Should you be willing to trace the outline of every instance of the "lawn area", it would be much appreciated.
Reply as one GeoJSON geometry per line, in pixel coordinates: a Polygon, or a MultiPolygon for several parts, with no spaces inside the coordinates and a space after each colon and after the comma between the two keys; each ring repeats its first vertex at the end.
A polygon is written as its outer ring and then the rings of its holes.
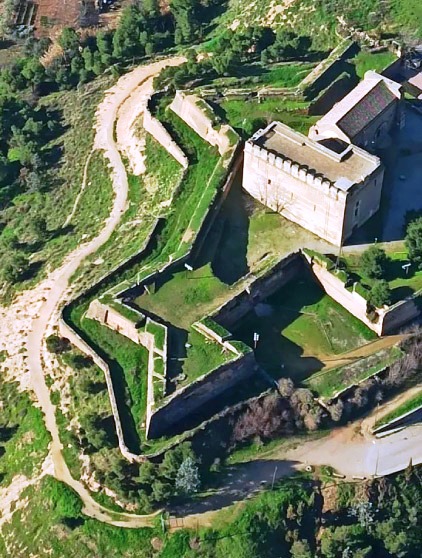
{"type": "Polygon", "coordinates": [[[353,60],[356,68],[356,72],[360,79],[363,79],[365,73],[369,70],[374,70],[377,72],[381,72],[394,61],[397,60],[397,56],[389,51],[379,52],[373,53],[366,50],[361,50],[353,60]]]}
{"type": "Polygon", "coordinates": [[[180,383],[178,387],[188,384],[204,374],[233,359],[235,355],[228,351],[223,351],[221,345],[208,339],[194,330],[190,330],[188,334],[187,342],[189,346],[187,349],[186,359],[183,365],[182,371],[187,377],[185,381],[180,383]]]}
{"type": "Polygon", "coordinates": [[[318,396],[324,399],[330,399],[337,393],[342,391],[352,384],[355,384],[380,372],[385,367],[391,364],[402,356],[402,351],[397,347],[393,347],[379,351],[367,357],[361,359],[349,365],[317,373],[308,378],[305,383],[307,387],[318,394],[318,396]]]}
{"type": "Polygon", "coordinates": [[[234,336],[252,347],[254,331],[258,333],[260,337],[255,353],[258,362],[275,377],[290,376],[300,382],[312,373],[322,369],[324,358],[346,352],[363,345],[370,340],[375,338],[375,334],[327,295],[309,276],[305,276],[300,280],[296,280],[289,283],[262,304],[257,305],[254,311],[244,318],[240,326],[234,330],[234,336]]]}
{"type": "Polygon", "coordinates": [[[422,406],[422,391],[412,397],[404,403],[386,415],[381,419],[374,424],[374,430],[400,417],[405,414],[417,409],[422,406]]]}
{"type": "Polygon", "coordinates": [[[271,87],[289,88],[297,86],[310,72],[314,68],[317,63],[301,62],[293,62],[292,63],[274,64],[266,66],[260,63],[248,64],[241,65],[232,71],[230,76],[226,77],[219,77],[205,84],[216,87],[225,87],[237,89],[244,87],[255,89],[266,86],[271,87]]]}
{"type": "Polygon", "coordinates": [[[176,273],[152,294],[144,294],[133,301],[140,309],[144,309],[155,314],[175,326],[187,329],[192,323],[200,319],[216,306],[218,298],[228,294],[228,287],[213,274],[210,263],[192,271],[181,271],[176,273]]]}
{"type": "Polygon", "coordinates": [[[280,121],[298,131],[307,134],[310,127],[318,120],[319,116],[308,116],[308,109],[309,103],[302,101],[298,101],[283,99],[266,99],[259,103],[257,100],[226,100],[221,103],[221,107],[225,113],[225,119],[245,138],[249,137],[257,129],[274,120],[280,121]]]}
{"type": "MultiPolygon", "coordinates": [[[[413,294],[422,288],[422,270],[416,270],[415,266],[411,265],[407,273],[401,266],[410,262],[407,257],[407,253],[404,248],[403,251],[387,251],[390,260],[387,266],[386,275],[385,279],[387,280],[392,290],[392,295],[393,303],[397,302],[402,299],[413,294]]],[[[371,287],[374,281],[363,274],[359,266],[360,256],[357,254],[345,254],[344,261],[349,270],[361,278],[364,285],[371,287]]]]}

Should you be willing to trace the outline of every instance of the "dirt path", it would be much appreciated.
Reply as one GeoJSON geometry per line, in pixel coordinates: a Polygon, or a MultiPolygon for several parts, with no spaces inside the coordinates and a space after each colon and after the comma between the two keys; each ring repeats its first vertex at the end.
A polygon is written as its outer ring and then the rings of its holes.
{"type": "Polygon", "coordinates": [[[318,358],[323,362],[324,366],[320,373],[322,373],[331,369],[351,363],[358,359],[370,356],[370,355],[383,349],[387,349],[393,346],[407,337],[406,335],[391,335],[393,336],[388,336],[377,339],[353,350],[335,356],[331,355],[330,356],[318,355],[318,358]]]}
{"type": "MultiPolygon", "coordinates": [[[[43,360],[45,334],[56,322],[60,306],[70,297],[69,279],[85,258],[97,250],[110,236],[118,224],[127,204],[128,185],[126,171],[114,138],[115,121],[122,117],[126,126],[119,125],[119,145],[138,167],[142,167],[142,155],[136,151],[132,126],[140,114],[140,108],[150,88],[150,78],[169,62],[164,60],[138,69],[122,77],[115,86],[110,89],[97,111],[95,149],[101,149],[109,162],[115,195],[112,210],[99,235],[91,241],[82,245],[68,256],[61,267],[53,271],[48,278],[30,291],[22,293],[10,307],[0,309],[0,321],[1,325],[0,348],[8,350],[8,358],[4,364],[8,369],[8,375],[17,379],[23,389],[31,389],[45,416],[45,423],[52,437],[50,455],[55,477],[72,487],[82,500],[85,514],[98,520],[120,527],[140,527],[152,525],[155,515],[143,516],[112,512],[99,505],[80,481],[73,479],[61,453],[62,448],[55,416],[55,408],[50,401],[50,393],[45,380],[49,370],[43,360]],[[145,84],[144,88],[139,85],[141,81],[145,84]]],[[[412,433],[386,442],[379,441],[378,453],[374,452],[372,441],[361,438],[353,440],[354,426],[334,432],[324,440],[306,443],[290,453],[271,457],[269,467],[258,461],[248,464],[243,476],[234,475],[228,484],[223,486],[216,504],[219,509],[232,502],[237,492],[231,489],[233,483],[238,483],[240,497],[245,497],[245,486],[248,493],[262,483],[262,476],[268,476],[277,467],[276,478],[290,474],[304,463],[326,463],[349,475],[362,471],[367,475],[379,470],[380,452],[388,449],[394,455],[383,469],[394,467],[404,461],[422,439],[422,430],[408,429],[412,433]],[[413,436],[412,443],[408,442],[408,436],[413,436]],[[273,465],[278,458],[280,465],[273,465]],[[393,442],[394,450],[388,447],[393,442]]],[[[210,519],[201,505],[197,503],[190,513],[190,521],[205,523],[210,519]]],[[[13,499],[18,496],[29,481],[19,478],[7,488],[13,499]]],[[[207,507],[215,501],[211,498],[207,498],[207,507]]],[[[413,463],[422,461],[417,455],[413,463]]]]}
{"type": "MultiPolygon", "coordinates": [[[[80,246],[66,258],[62,266],[51,273],[48,278],[34,288],[19,295],[10,307],[0,309],[2,335],[0,341],[0,346],[8,351],[8,357],[4,364],[8,371],[8,376],[18,380],[22,389],[32,389],[37,403],[44,413],[46,426],[52,437],[50,452],[55,477],[72,487],[82,499],[86,515],[117,526],[141,527],[152,524],[155,516],[134,516],[130,514],[114,514],[95,502],[89,493],[79,480],[73,479],[61,453],[62,448],[55,416],[55,408],[50,401],[50,393],[45,380],[49,372],[43,357],[45,333],[57,322],[60,307],[69,299],[71,292],[69,285],[69,279],[84,259],[93,253],[110,238],[127,206],[128,186],[126,171],[117,146],[114,140],[114,129],[119,109],[135,90],[137,99],[150,91],[149,79],[160,72],[169,63],[176,64],[175,59],[169,59],[136,69],[122,77],[117,84],[107,91],[103,102],[99,105],[96,116],[94,149],[103,150],[105,157],[108,161],[115,195],[111,212],[98,236],[91,241],[80,246]],[[138,85],[147,82],[145,90],[138,85]]],[[[11,493],[17,494],[22,483],[22,478],[15,485],[8,487],[11,493]]],[[[126,125],[131,119],[128,114],[125,118],[126,125]]],[[[125,141],[123,133],[121,141],[125,141]]]]}

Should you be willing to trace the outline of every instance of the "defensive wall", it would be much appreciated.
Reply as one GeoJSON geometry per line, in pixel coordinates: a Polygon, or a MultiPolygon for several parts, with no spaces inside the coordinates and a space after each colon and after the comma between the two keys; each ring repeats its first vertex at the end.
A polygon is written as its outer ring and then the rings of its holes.
{"type": "Polygon", "coordinates": [[[355,282],[351,288],[346,288],[346,278],[344,272],[337,274],[329,268],[330,264],[328,259],[309,250],[304,249],[303,254],[314,276],[327,294],[362,322],[369,328],[380,336],[388,334],[419,316],[420,312],[419,303],[422,291],[418,291],[411,296],[398,302],[393,305],[375,309],[374,313],[369,313],[367,294],[360,284],[355,282]]]}
{"type": "Polygon", "coordinates": [[[170,106],[171,110],[183,120],[203,139],[211,145],[217,147],[221,156],[228,152],[233,146],[233,138],[237,136],[233,129],[228,124],[217,125],[215,114],[210,106],[207,102],[196,95],[190,94],[186,94],[181,91],[177,91],[173,101],[170,106]]]}
{"type": "Polygon", "coordinates": [[[63,318],[60,318],[58,324],[59,334],[68,340],[81,351],[92,359],[97,366],[104,372],[113,416],[115,424],[119,448],[124,458],[131,462],[136,462],[140,463],[146,460],[143,456],[134,454],[129,450],[125,442],[124,434],[114,390],[110,369],[108,365],[84,339],[71,327],[67,324],[63,318]]]}
{"type": "Polygon", "coordinates": [[[304,270],[304,262],[300,252],[295,252],[284,258],[268,271],[254,281],[243,291],[216,310],[211,317],[218,324],[227,330],[229,330],[254,308],[255,305],[263,301],[280,289],[298,275],[304,270]]]}
{"type": "Polygon", "coordinates": [[[149,99],[145,108],[143,118],[143,125],[146,131],[151,134],[154,138],[170,155],[174,157],[179,164],[185,169],[187,169],[189,165],[188,159],[181,148],[180,148],[160,121],[152,115],[150,105],[150,99],[149,99]]]}
{"type": "MultiPolygon", "coordinates": [[[[160,267],[155,263],[155,269],[146,268],[135,281],[124,281],[113,286],[101,296],[101,300],[91,301],[87,317],[98,320],[132,340],[147,347],[150,355],[148,367],[148,391],[147,414],[149,418],[147,429],[153,413],[155,402],[154,395],[162,391],[165,396],[165,372],[167,364],[167,330],[165,337],[165,347],[161,349],[157,344],[156,337],[147,329],[153,321],[123,303],[121,299],[127,298],[133,289],[138,290],[144,284],[155,281],[158,276],[163,277],[162,272],[172,273],[175,269],[180,269],[202,245],[223,201],[227,195],[241,161],[239,136],[228,126],[225,130],[214,131],[225,153],[217,164],[219,173],[214,173],[220,182],[208,207],[199,207],[193,213],[191,223],[194,233],[189,244],[183,242],[183,250],[171,257],[160,267]],[[161,360],[160,373],[156,368],[158,356],[161,360]],[[139,327],[145,323],[145,328],[139,327]],[[156,384],[160,384],[159,391],[156,384]]],[[[87,300],[106,285],[113,283],[113,279],[136,263],[142,260],[153,248],[154,240],[160,232],[160,221],[157,222],[142,251],[128,259],[106,275],[98,282],[87,289],[63,309],[60,324],[60,332],[86,354],[92,357],[105,373],[120,448],[123,456],[130,461],[142,461],[145,457],[132,454],[126,446],[109,367],[83,337],[83,332],[77,333],[71,318],[71,308],[87,300]]],[[[183,167],[182,150],[174,149],[175,143],[163,125],[151,115],[150,119],[147,115],[147,126],[154,136],[183,167]]],[[[228,369],[220,373],[216,368],[213,383],[221,390],[225,383],[217,380],[219,376],[228,378],[231,374],[228,369]]],[[[234,361],[242,361],[242,352],[232,347],[234,361]]],[[[212,393],[206,387],[207,381],[202,381],[203,401],[207,392],[212,393]]],[[[235,378],[234,369],[238,363],[234,363],[231,368],[232,377],[235,378]]],[[[160,328],[165,326],[156,323],[160,328]]]]}

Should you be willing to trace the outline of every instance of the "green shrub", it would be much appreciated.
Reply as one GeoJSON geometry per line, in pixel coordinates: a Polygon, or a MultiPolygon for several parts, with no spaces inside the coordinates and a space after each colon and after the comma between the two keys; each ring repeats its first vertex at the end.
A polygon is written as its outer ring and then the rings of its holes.
{"type": "Polygon", "coordinates": [[[418,269],[422,269],[422,216],[408,223],[406,231],[405,243],[407,248],[410,261],[416,265],[418,269]]]}
{"type": "Polygon", "coordinates": [[[360,266],[363,274],[372,279],[381,279],[385,277],[387,264],[389,259],[384,250],[378,246],[374,245],[367,249],[362,255],[360,259],[360,266]]]}
{"type": "Polygon", "coordinates": [[[378,308],[387,305],[391,304],[391,290],[387,281],[383,280],[380,280],[375,282],[370,291],[369,302],[374,306],[378,308]]]}

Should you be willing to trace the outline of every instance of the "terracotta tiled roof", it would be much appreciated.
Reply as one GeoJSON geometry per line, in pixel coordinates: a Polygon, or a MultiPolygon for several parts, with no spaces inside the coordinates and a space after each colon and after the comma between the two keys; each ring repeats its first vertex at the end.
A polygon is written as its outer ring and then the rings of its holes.
{"type": "Polygon", "coordinates": [[[374,86],[356,105],[354,105],[346,115],[338,121],[337,125],[348,137],[353,138],[387,108],[393,102],[398,98],[389,90],[384,81],[379,81],[374,86]]]}

